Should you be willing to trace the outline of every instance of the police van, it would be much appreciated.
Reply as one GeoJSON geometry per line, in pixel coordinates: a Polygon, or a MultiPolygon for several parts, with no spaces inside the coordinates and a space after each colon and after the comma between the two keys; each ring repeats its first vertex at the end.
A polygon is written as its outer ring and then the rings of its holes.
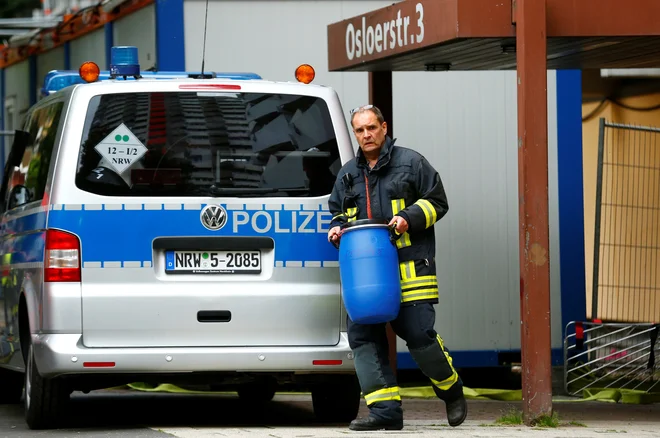
{"type": "Polygon", "coordinates": [[[307,64],[296,69],[297,82],[270,82],[250,73],[189,73],[140,71],[135,47],[112,47],[112,67],[105,73],[93,62],[84,63],[78,71],[52,71],[45,79],[42,99],[28,111],[22,128],[16,131],[4,172],[0,195],[2,278],[0,293],[0,403],[17,403],[24,398],[26,422],[33,429],[57,427],[72,391],[90,391],[135,382],[207,385],[216,390],[229,389],[250,403],[269,401],[280,387],[302,388],[311,391],[314,411],[320,419],[343,422],[355,418],[361,400],[346,332],[346,315],[341,301],[337,251],[326,239],[331,216],[326,205],[338,171],[354,154],[339,98],[331,88],[311,84],[315,71],[307,64]]]}

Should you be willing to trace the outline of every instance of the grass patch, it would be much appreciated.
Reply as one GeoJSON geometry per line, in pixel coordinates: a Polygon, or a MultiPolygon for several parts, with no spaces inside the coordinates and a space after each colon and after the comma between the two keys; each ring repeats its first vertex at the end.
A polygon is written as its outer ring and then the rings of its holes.
{"type": "Polygon", "coordinates": [[[524,424],[523,420],[523,416],[522,412],[515,409],[511,409],[495,421],[496,424],[505,425],[522,425],[524,424]]]}
{"type": "Polygon", "coordinates": [[[543,415],[532,421],[532,427],[554,428],[559,427],[560,424],[558,415],[555,411],[551,416],[543,415]]]}
{"type": "MultiPolygon", "coordinates": [[[[530,422],[532,427],[547,428],[555,428],[563,426],[582,427],[587,427],[585,424],[575,421],[566,422],[562,423],[557,412],[553,412],[552,416],[544,415],[530,422]]],[[[499,418],[494,422],[497,425],[516,426],[525,424],[522,411],[515,409],[511,409],[499,418]]]]}

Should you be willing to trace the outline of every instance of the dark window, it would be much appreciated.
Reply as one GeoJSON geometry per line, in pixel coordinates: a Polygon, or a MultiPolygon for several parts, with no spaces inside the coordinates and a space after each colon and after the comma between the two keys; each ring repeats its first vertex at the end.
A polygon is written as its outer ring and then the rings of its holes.
{"type": "Polygon", "coordinates": [[[8,182],[7,193],[20,184],[27,189],[27,195],[20,204],[43,199],[54,146],[60,122],[63,106],[63,102],[57,102],[50,105],[34,110],[26,121],[24,130],[28,133],[28,138],[20,163],[12,169],[8,182]]]}
{"type": "Polygon", "coordinates": [[[96,96],[90,102],[83,134],[76,183],[81,189],[103,195],[154,196],[320,196],[330,193],[340,166],[339,153],[334,129],[326,103],[321,99],[308,96],[250,93],[230,93],[164,92],[160,93],[127,93],[96,96]]]}

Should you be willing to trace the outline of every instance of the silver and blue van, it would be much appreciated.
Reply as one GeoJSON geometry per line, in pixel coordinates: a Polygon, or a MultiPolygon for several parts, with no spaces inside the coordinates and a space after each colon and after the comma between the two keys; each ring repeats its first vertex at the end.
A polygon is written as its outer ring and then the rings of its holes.
{"type": "Polygon", "coordinates": [[[133,382],[192,384],[237,391],[240,397],[255,403],[269,401],[283,384],[311,391],[315,413],[326,421],[347,421],[355,418],[361,401],[345,327],[346,316],[341,299],[337,251],[326,239],[331,216],[326,205],[338,170],[354,153],[338,96],[332,89],[309,83],[314,70],[302,65],[298,82],[270,82],[254,74],[140,72],[135,47],[117,47],[112,52],[116,59],[109,72],[101,72],[94,63],[85,63],[78,72],[52,71],[45,79],[42,99],[28,111],[21,129],[15,132],[0,191],[2,278],[0,292],[0,403],[25,403],[26,422],[32,429],[57,427],[73,391],[91,391],[133,382]]]}

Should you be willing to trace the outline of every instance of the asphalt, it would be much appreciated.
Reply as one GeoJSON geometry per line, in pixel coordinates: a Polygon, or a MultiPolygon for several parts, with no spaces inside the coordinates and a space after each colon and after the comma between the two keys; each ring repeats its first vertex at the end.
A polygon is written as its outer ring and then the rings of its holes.
{"type": "MultiPolygon", "coordinates": [[[[345,424],[324,424],[317,421],[313,415],[310,396],[304,395],[278,394],[272,402],[262,407],[251,406],[231,395],[205,395],[150,393],[123,391],[100,391],[85,395],[76,392],[72,399],[72,414],[62,429],[49,431],[30,431],[25,424],[21,405],[0,406],[0,438],[65,437],[113,437],[130,438],[175,436],[184,438],[211,437],[327,438],[340,437],[409,437],[413,435],[445,437],[601,437],[621,434],[630,437],[660,437],[660,404],[644,405],[633,405],[617,403],[560,401],[553,404],[558,417],[559,427],[540,428],[517,425],[501,426],[495,422],[504,415],[521,409],[521,402],[502,402],[486,400],[469,400],[469,415],[467,421],[457,429],[448,427],[442,401],[430,399],[405,399],[403,403],[405,415],[404,430],[395,432],[350,432],[345,424]]],[[[364,404],[359,415],[366,415],[367,410],[364,404]]]]}

